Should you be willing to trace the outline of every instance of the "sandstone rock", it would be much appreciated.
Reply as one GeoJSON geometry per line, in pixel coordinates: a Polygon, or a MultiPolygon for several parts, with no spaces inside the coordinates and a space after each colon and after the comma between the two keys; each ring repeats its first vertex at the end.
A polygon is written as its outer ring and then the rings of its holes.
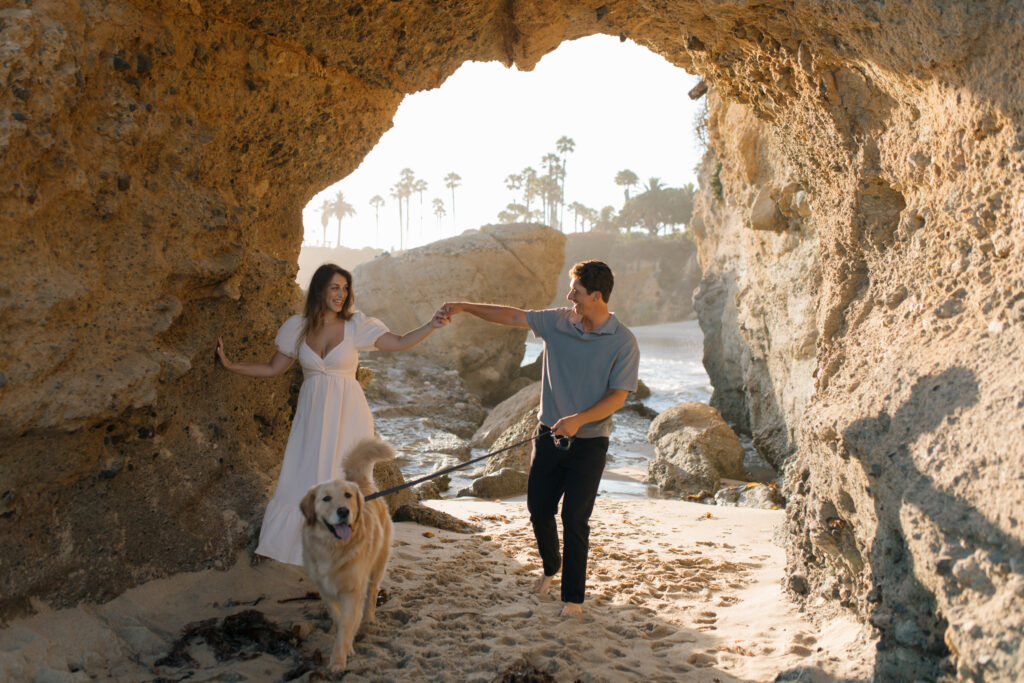
{"type": "Polygon", "coordinates": [[[648,462],[647,471],[647,479],[660,487],[663,491],[690,496],[704,497],[712,494],[720,487],[720,475],[700,453],[690,450],[690,443],[683,434],[672,433],[664,436],[655,458],[648,462]]]}
{"type": "Polygon", "coordinates": [[[471,496],[480,498],[495,499],[505,498],[523,494],[527,492],[528,474],[511,468],[504,468],[476,479],[470,487],[462,489],[458,492],[458,496],[471,496]]]}
{"type": "MultiPolygon", "coordinates": [[[[615,282],[609,306],[626,325],[646,325],[694,318],[692,296],[701,276],[695,245],[690,236],[682,233],[655,237],[644,235],[614,235],[592,231],[568,235],[565,250],[565,258],[557,289],[549,307],[561,307],[566,305],[570,269],[576,262],[592,259],[604,261],[613,269],[615,282]]],[[[539,369],[534,379],[539,379],[539,369]]]]}
{"type": "MultiPolygon", "coordinates": [[[[696,299],[716,408],[742,434],[767,434],[764,456],[787,474],[789,572],[805,579],[807,603],[848,604],[866,620],[876,606],[842,597],[876,585],[899,618],[883,621],[873,674],[879,680],[1024,679],[1019,623],[1023,604],[1011,581],[979,564],[993,584],[990,599],[964,601],[960,582],[924,573],[945,543],[958,547],[957,560],[981,550],[1019,554],[1024,504],[1011,480],[1024,450],[1017,397],[1024,391],[1022,269],[1024,175],[1020,173],[1022,31],[1016,5],[926,0],[912,11],[898,2],[746,3],[738,29],[736,3],[675,2],[594,8],[576,2],[454,3],[441,13],[427,3],[364,3],[364,21],[285,3],[130,3],[65,3],[41,0],[4,9],[0,134],[3,279],[0,288],[0,430],[5,504],[0,615],[29,609],[33,598],[59,608],[85,599],[105,600],[143,579],[230,562],[251,540],[273,484],[289,426],[290,377],[254,383],[219,371],[211,362],[213,338],[221,334],[238,360],[266,359],[276,327],[300,305],[293,281],[302,234],[301,208],[311,195],[355,169],[388,128],[404,95],[438,86],[466,60],[498,61],[527,71],[562,41],[597,33],[632,37],[708,82],[708,144],[693,221],[704,284],[696,299]],[[763,189],[799,181],[815,206],[796,231],[748,230],[748,208],[763,189]],[[860,567],[814,546],[825,501],[847,518],[852,548],[874,549],[860,567]],[[907,619],[919,626],[927,645],[902,645],[894,630],[907,619]],[[933,314],[961,286],[969,293],[951,319],[933,314]],[[900,282],[915,290],[893,309],[876,306],[900,282]],[[114,477],[99,476],[111,458],[125,458],[114,477]],[[53,553],[54,536],[75,542],[67,553],[53,553]],[[954,655],[947,658],[940,633],[947,622],[954,655]]],[[[479,425],[464,419],[464,439],[479,425]]]]}
{"type": "Polygon", "coordinates": [[[647,385],[640,379],[638,379],[636,392],[629,392],[632,394],[638,399],[642,399],[649,398],[651,394],[651,391],[647,385]]]}
{"type": "Polygon", "coordinates": [[[476,448],[482,448],[489,449],[496,439],[511,427],[521,421],[528,415],[533,415],[535,423],[540,400],[541,386],[540,381],[532,383],[493,408],[471,439],[471,445],[476,448]]]}
{"type": "Polygon", "coordinates": [[[416,502],[401,505],[393,514],[392,519],[396,522],[403,522],[407,521],[444,530],[452,531],[460,533],[478,533],[482,528],[453,516],[447,513],[416,502]]]}
{"type": "Polygon", "coordinates": [[[442,475],[436,478],[426,481],[412,488],[417,501],[436,499],[440,499],[443,493],[450,488],[450,475],[442,475]]]}
{"type": "Polygon", "coordinates": [[[490,446],[489,452],[505,450],[493,456],[487,460],[484,469],[485,474],[491,474],[505,468],[510,468],[527,474],[530,467],[533,448],[532,438],[537,428],[538,423],[535,413],[528,410],[522,414],[519,420],[504,431],[490,446]]]}
{"type": "MultiPolygon", "coordinates": [[[[488,226],[422,247],[377,258],[359,265],[353,273],[358,306],[365,314],[379,317],[393,330],[407,331],[427,321],[444,301],[478,301],[504,304],[521,308],[544,308],[553,296],[563,255],[564,235],[549,228],[530,224],[488,226]]],[[[491,401],[517,373],[523,355],[526,330],[490,324],[467,314],[457,316],[448,327],[430,336],[416,348],[418,354],[458,370],[469,388],[486,401],[491,401]]]]}
{"type": "Polygon", "coordinates": [[[661,413],[652,423],[648,432],[648,440],[656,446],[656,460],[666,459],[670,461],[682,457],[682,452],[688,453],[687,462],[702,462],[701,470],[712,472],[719,477],[741,480],[747,478],[743,467],[744,451],[739,439],[714,408],[702,403],[688,403],[673,407],[661,413]]]}
{"type": "Polygon", "coordinates": [[[753,483],[724,487],[718,490],[713,497],[716,504],[763,509],[777,509],[785,506],[785,501],[776,485],[770,484],[753,483]]]}
{"type": "Polygon", "coordinates": [[[755,230],[781,231],[787,226],[784,218],[771,194],[770,189],[766,187],[759,192],[751,206],[749,218],[751,227],[755,230]]]}
{"type": "MultiPolygon", "coordinates": [[[[375,483],[378,489],[382,491],[405,483],[405,479],[397,462],[393,461],[376,462],[373,474],[375,483]]],[[[384,499],[388,505],[389,513],[393,515],[397,509],[403,505],[414,503],[418,500],[410,487],[385,496],[384,499]]]]}

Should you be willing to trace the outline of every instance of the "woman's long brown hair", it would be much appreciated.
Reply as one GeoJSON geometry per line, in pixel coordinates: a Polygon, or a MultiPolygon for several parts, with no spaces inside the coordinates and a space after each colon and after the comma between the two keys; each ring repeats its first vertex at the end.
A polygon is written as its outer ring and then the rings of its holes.
{"type": "Polygon", "coordinates": [[[320,266],[313,275],[308,289],[305,307],[305,323],[301,338],[305,339],[310,331],[322,326],[327,309],[324,297],[325,290],[335,274],[341,275],[346,280],[348,287],[346,297],[339,314],[344,320],[348,320],[352,317],[354,303],[353,280],[351,273],[337,265],[328,263],[320,266]]]}

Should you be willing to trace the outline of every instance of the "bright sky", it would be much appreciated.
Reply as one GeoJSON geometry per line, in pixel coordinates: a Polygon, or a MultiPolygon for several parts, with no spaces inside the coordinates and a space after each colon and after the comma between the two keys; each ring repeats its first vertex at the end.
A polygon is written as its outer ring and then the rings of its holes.
{"type": "MultiPolygon", "coordinates": [[[[410,197],[411,218],[403,246],[414,247],[498,221],[497,214],[513,199],[504,178],[530,165],[543,175],[542,156],[555,150],[555,141],[564,135],[575,140],[575,151],[567,155],[565,204],[576,201],[599,210],[607,204],[621,210],[624,190],[613,182],[617,171],[631,169],[645,185],[650,176],[659,178],[664,186],[677,187],[696,180],[695,169],[703,152],[694,135],[694,119],[702,101],[691,101],[686,94],[699,80],[639,45],[610,36],[593,36],[565,43],[543,58],[531,73],[506,68],[499,63],[467,62],[438,89],[406,96],[396,114],[393,125],[355,172],[316,195],[303,211],[306,244],[324,244],[319,206],[340,191],[357,212],[342,222],[342,245],[354,248],[369,246],[395,251],[399,246],[398,209],[389,189],[398,182],[401,169],[409,168],[428,183],[420,219],[419,196],[410,197]],[[451,193],[442,179],[453,171],[463,178],[455,193],[455,218],[453,223],[451,193]],[[371,197],[378,194],[385,199],[378,237],[371,197]],[[439,226],[431,205],[434,197],[442,198],[447,213],[439,226]]],[[[332,217],[327,230],[327,246],[336,245],[338,224],[332,217]]],[[[572,230],[571,213],[565,209],[566,230],[572,230]]]]}

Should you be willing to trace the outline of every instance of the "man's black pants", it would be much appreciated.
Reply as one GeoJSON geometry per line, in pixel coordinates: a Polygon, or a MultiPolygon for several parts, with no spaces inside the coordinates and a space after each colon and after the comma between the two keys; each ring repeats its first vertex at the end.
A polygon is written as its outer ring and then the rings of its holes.
{"type": "Polygon", "coordinates": [[[583,603],[585,596],[585,586],[590,527],[589,522],[606,460],[609,439],[605,437],[575,439],[567,451],[557,450],[547,427],[541,426],[540,431],[545,432],[534,441],[534,456],[529,475],[527,502],[545,576],[553,576],[562,567],[561,598],[563,602],[583,603]],[[554,517],[563,496],[561,515],[564,535],[564,566],[560,555],[557,528],[554,517]]]}

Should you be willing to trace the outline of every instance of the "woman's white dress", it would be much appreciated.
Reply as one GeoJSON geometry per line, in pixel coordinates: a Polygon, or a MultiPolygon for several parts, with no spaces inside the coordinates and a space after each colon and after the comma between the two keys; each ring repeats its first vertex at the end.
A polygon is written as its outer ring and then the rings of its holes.
{"type": "Polygon", "coordinates": [[[341,477],[341,458],[357,441],[374,435],[372,415],[362,390],[355,378],[358,361],[357,351],[373,349],[377,339],[389,329],[379,320],[354,311],[352,318],[346,322],[344,340],[322,358],[300,339],[304,318],[298,315],[289,318],[278,331],[275,342],[280,353],[299,359],[304,377],[275,493],[266,510],[256,553],[290,564],[302,565],[301,527],[304,520],[299,508],[302,497],[313,485],[341,477]]]}

